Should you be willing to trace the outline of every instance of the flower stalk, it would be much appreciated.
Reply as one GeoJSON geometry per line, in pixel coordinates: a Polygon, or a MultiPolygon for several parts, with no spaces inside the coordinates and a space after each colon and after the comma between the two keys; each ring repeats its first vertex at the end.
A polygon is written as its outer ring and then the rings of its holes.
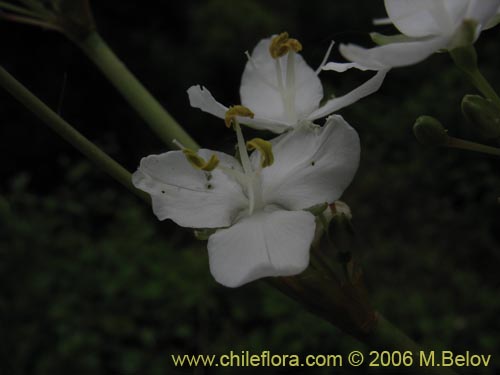
{"type": "Polygon", "coordinates": [[[149,203],[150,200],[148,196],[133,186],[131,180],[131,174],[118,163],[75,129],[33,94],[2,67],[0,67],[0,85],[55,132],[77,149],[85,156],[109,175],[139,197],[149,203]]]}
{"type": "Polygon", "coordinates": [[[430,116],[420,116],[416,121],[413,128],[414,135],[421,144],[433,147],[445,147],[461,149],[471,151],[479,152],[490,155],[496,156],[500,156],[500,149],[494,147],[449,136],[447,131],[441,123],[436,119],[430,116]]]}
{"type": "MultiPolygon", "coordinates": [[[[298,302],[312,313],[322,318],[366,345],[370,349],[379,351],[390,350],[402,352],[409,351],[413,352],[413,358],[417,358],[424,349],[386,319],[371,306],[363,281],[361,270],[350,255],[352,250],[356,248],[356,240],[349,216],[343,213],[335,213],[334,210],[339,202],[329,207],[332,212],[325,211],[322,222],[328,224],[316,235],[322,237],[313,246],[311,253],[311,266],[303,273],[296,276],[267,279],[268,283],[289,297],[298,302]],[[339,241],[331,239],[341,237],[339,241]]],[[[452,375],[456,373],[451,369],[435,367],[430,367],[425,370],[428,374],[443,375],[452,375]]],[[[421,374],[422,368],[416,365],[406,368],[407,373],[421,374]]]]}
{"type": "Polygon", "coordinates": [[[80,47],[102,72],[121,94],[131,106],[170,149],[174,147],[173,141],[176,140],[188,148],[196,150],[200,147],[159,103],[126,67],[97,32],[89,0],[25,0],[18,5],[5,1],[0,1],[0,17],[9,21],[32,25],[60,32],[80,47]]]}
{"type": "Polygon", "coordinates": [[[473,44],[468,46],[462,47],[450,51],[450,56],[459,69],[464,72],[470,81],[484,96],[490,100],[500,109],[500,98],[494,89],[480,71],[477,61],[477,53],[473,44]]]}
{"type": "Polygon", "coordinates": [[[173,145],[172,141],[176,140],[187,148],[196,150],[200,147],[138,80],[127,68],[106,43],[97,32],[92,32],[83,39],[75,40],[77,44],[101,71],[156,134],[171,149],[173,145]]]}
{"type": "Polygon", "coordinates": [[[495,156],[500,156],[500,148],[485,145],[478,143],[457,138],[453,137],[448,137],[448,141],[446,145],[447,147],[460,149],[482,153],[495,156]]]}

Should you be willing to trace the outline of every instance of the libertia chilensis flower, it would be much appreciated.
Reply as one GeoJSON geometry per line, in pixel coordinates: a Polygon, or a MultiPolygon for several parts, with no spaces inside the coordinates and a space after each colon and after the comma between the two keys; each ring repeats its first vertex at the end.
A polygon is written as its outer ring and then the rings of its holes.
{"type": "MultiPolygon", "coordinates": [[[[378,90],[385,76],[386,71],[380,71],[373,77],[352,91],[342,96],[333,98],[320,105],[323,98],[323,87],[317,75],[323,70],[333,45],[331,44],[319,68],[315,71],[308,65],[299,53],[302,49],[302,45],[298,40],[290,38],[286,32],[281,34],[261,40],[254,49],[251,55],[247,53],[248,60],[241,79],[240,94],[242,105],[252,109],[255,114],[253,118],[242,117],[238,119],[241,123],[257,129],[269,130],[276,133],[281,133],[295,128],[305,122],[312,122],[318,119],[323,118],[341,109],[378,90]]],[[[192,86],[188,91],[191,105],[223,119],[228,108],[215,100],[211,93],[206,88],[199,86],[192,86]]],[[[330,69],[340,71],[346,71],[346,66],[339,69],[330,69]]]]}
{"type": "Polygon", "coordinates": [[[153,211],[160,220],[170,219],[183,227],[206,229],[214,229],[208,238],[209,261],[211,273],[218,282],[229,287],[236,287],[260,278],[270,276],[288,276],[300,273],[308,266],[310,248],[316,229],[315,216],[307,209],[325,203],[331,203],[338,199],[354,177],[359,161],[360,147],[357,133],[342,117],[335,115],[328,118],[324,127],[311,124],[305,124],[270,141],[266,141],[258,138],[245,142],[239,118],[253,118],[253,113],[245,107],[237,106],[229,109],[225,115],[226,124],[235,130],[237,139],[238,159],[225,153],[203,149],[196,152],[190,150],[172,151],[159,155],[152,155],[142,159],[139,167],[133,176],[133,182],[136,187],[150,194],[152,198],[153,211]],[[254,150],[250,155],[247,149],[254,150]]]}

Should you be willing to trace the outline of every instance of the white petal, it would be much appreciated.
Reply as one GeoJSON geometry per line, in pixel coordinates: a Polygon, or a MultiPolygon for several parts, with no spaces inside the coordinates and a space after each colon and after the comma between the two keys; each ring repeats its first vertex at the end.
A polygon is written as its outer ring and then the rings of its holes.
{"type": "Polygon", "coordinates": [[[215,116],[223,119],[228,108],[216,101],[208,89],[205,88],[198,85],[191,87],[187,90],[191,107],[198,108],[205,112],[209,113],[215,116]]]}
{"type": "Polygon", "coordinates": [[[483,28],[487,28],[495,17],[499,12],[500,8],[500,0],[472,0],[466,15],[465,18],[468,19],[473,19],[477,21],[483,28]]]}
{"type": "MultiPolygon", "coordinates": [[[[296,124],[286,116],[282,96],[279,89],[278,78],[276,67],[276,60],[271,57],[269,50],[271,38],[267,38],[258,43],[245,67],[241,82],[240,93],[242,104],[252,110],[258,118],[262,118],[294,126],[296,124]]],[[[323,96],[323,91],[321,83],[314,71],[299,54],[295,54],[295,109],[298,119],[303,118],[317,108],[323,96]]],[[[279,58],[282,72],[283,81],[286,88],[286,76],[288,55],[279,58]]]]}
{"type": "Polygon", "coordinates": [[[416,40],[409,42],[387,44],[369,49],[363,48],[352,44],[340,46],[340,51],[343,56],[349,60],[373,69],[385,69],[410,65],[417,63],[425,59],[439,49],[446,48],[451,39],[450,37],[437,37],[425,40],[416,40]]]}
{"type": "Polygon", "coordinates": [[[329,70],[341,73],[354,68],[363,71],[372,70],[374,70],[357,63],[344,63],[330,62],[326,64],[325,64],[322,69],[325,70],[329,70]]]}
{"type": "Polygon", "coordinates": [[[249,217],[245,217],[229,228],[219,230],[209,238],[208,243],[209,260],[211,273],[218,282],[227,287],[237,287],[257,279],[270,276],[288,276],[298,274],[306,268],[309,262],[309,252],[315,229],[315,220],[312,214],[302,211],[286,211],[280,210],[272,212],[261,211],[249,217]]]}
{"type": "Polygon", "coordinates": [[[385,4],[386,10],[391,20],[394,24],[402,33],[412,37],[418,37],[433,36],[451,33],[456,25],[455,17],[463,10],[469,0],[446,0],[447,4],[445,5],[442,0],[385,0],[385,4]]]}
{"type": "Polygon", "coordinates": [[[329,115],[375,92],[379,89],[383,82],[387,72],[387,70],[381,70],[376,73],[376,75],[349,93],[342,96],[331,99],[318,109],[311,114],[308,119],[312,121],[329,115]]]}
{"type": "MultiPolygon", "coordinates": [[[[360,150],[359,138],[355,130],[346,123],[341,116],[330,116],[323,128],[317,127],[313,128],[304,126],[283,135],[272,141],[273,145],[274,163],[269,167],[263,169],[261,173],[262,180],[263,196],[265,203],[278,205],[290,210],[303,209],[326,202],[330,203],[338,199],[350,183],[354,176],[359,164],[360,150]]],[[[258,163],[258,155],[254,153],[251,160],[254,164],[258,163]]]]}
{"type": "MultiPolygon", "coordinates": [[[[160,220],[171,219],[180,226],[196,228],[217,228],[231,225],[235,218],[248,204],[240,185],[221,171],[217,169],[209,174],[199,170],[190,165],[181,151],[172,151],[159,155],[152,155],[142,159],[139,168],[133,175],[133,185],[148,193],[152,196],[153,211],[160,220]]],[[[214,152],[218,157],[222,166],[241,171],[239,163],[232,157],[226,154],[207,150],[200,150],[198,154],[207,160],[214,152]]]]}
{"type": "MultiPolygon", "coordinates": [[[[237,117],[238,121],[242,124],[246,125],[252,128],[259,130],[268,130],[275,133],[281,133],[285,131],[289,130],[293,128],[295,124],[289,124],[281,122],[278,120],[274,120],[262,117],[256,115],[253,119],[244,117],[237,117]]],[[[254,109],[250,108],[252,111],[254,109]]]]}
{"type": "Polygon", "coordinates": [[[483,29],[484,30],[486,30],[492,28],[496,26],[500,23],[500,6],[497,10],[496,14],[492,16],[488,22],[483,29]]]}
{"type": "MultiPolygon", "coordinates": [[[[228,108],[216,101],[208,89],[197,85],[189,88],[187,92],[189,97],[190,103],[192,107],[201,109],[203,111],[211,114],[224,120],[228,108]]],[[[273,120],[257,116],[252,119],[238,116],[238,120],[240,123],[259,130],[269,130],[276,133],[280,133],[284,131],[289,130],[292,126],[273,120]]]]}

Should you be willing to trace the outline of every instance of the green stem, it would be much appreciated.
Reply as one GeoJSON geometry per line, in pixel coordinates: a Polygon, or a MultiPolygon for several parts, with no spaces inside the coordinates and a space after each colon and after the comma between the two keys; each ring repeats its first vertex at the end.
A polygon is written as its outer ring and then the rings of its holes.
{"type": "MultiPolygon", "coordinates": [[[[412,356],[413,362],[412,366],[401,368],[405,374],[414,374],[457,375],[454,371],[449,368],[443,367],[430,367],[420,366],[420,356],[422,352],[428,358],[431,351],[422,348],[398,328],[393,325],[378,313],[374,313],[375,323],[370,329],[368,333],[362,333],[358,330],[354,331],[348,329],[339,323],[339,311],[334,311],[326,312],[310,307],[314,305],[317,298],[317,290],[305,290],[297,283],[295,277],[283,278],[267,278],[263,280],[270,285],[297,302],[319,317],[327,321],[367,346],[368,350],[374,350],[380,353],[382,351],[397,351],[403,353],[406,351],[412,352],[412,356]]],[[[365,353],[365,365],[370,358],[369,353],[365,353]]],[[[440,359],[436,352],[435,360],[438,365],[440,359]]],[[[345,314],[349,312],[343,311],[340,314],[345,314]]]]}
{"type": "Polygon", "coordinates": [[[181,143],[184,147],[196,150],[199,146],[184,130],[147,90],[127,68],[119,59],[97,32],[91,32],[84,40],[74,40],[87,55],[99,68],[102,72],[112,83],[115,87],[151,128],[166,144],[170,148],[172,148],[174,139],[181,143]]]}
{"type": "Polygon", "coordinates": [[[482,74],[479,69],[475,69],[477,70],[467,73],[472,83],[485,97],[489,99],[500,109],[500,98],[496,92],[490,84],[482,74]]]}
{"type": "MultiPolygon", "coordinates": [[[[379,315],[377,323],[372,333],[361,340],[371,348],[380,351],[384,350],[404,352],[405,351],[411,351],[413,354],[413,366],[406,368],[405,373],[445,375],[456,375],[456,372],[449,368],[441,367],[424,367],[420,366],[419,359],[420,353],[424,353],[427,358],[431,352],[431,351],[423,349],[405,334],[393,325],[382,316],[379,315]]],[[[436,355],[436,364],[440,364],[438,355],[436,355]]]]}
{"type": "Polygon", "coordinates": [[[500,156],[500,149],[493,147],[484,145],[479,143],[468,141],[453,137],[449,137],[446,146],[448,147],[461,149],[471,151],[480,152],[486,154],[497,156],[500,156]]]}
{"type": "Polygon", "coordinates": [[[0,67],[0,85],[5,89],[30,111],[34,114],[53,130],[77,149],[88,158],[112,177],[141,198],[150,203],[149,196],[133,186],[130,173],[75,129],[34,95],[2,67],[0,67]]]}
{"type": "Polygon", "coordinates": [[[478,64],[478,57],[474,45],[469,45],[457,48],[450,51],[450,55],[455,64],[465,73],[471,82],[485,97],[489,99],[500,109],[500,98],[496,92],[480,71],[478,64]]]}

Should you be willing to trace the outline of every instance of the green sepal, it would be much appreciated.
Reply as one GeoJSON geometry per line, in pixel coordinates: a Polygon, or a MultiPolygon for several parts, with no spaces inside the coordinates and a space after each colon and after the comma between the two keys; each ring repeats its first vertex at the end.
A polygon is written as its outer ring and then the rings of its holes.
{"type": "Polygon", "coordinates": [[[477,38],[479,29],[479,25],[476,20],[469,19],[463,21],[461,25],[458,29],[453,38],[448,48],[450,51],[456,48],[458,48],[470,46],[474,43],[477,38]]]}
{"type": "Polygon", "coordinates": [[[466,20],[459,29],[452,41],[448,50],[453,60],[458,67],[469,74],[474,74],[478,69],[477,61],[478,62],[477,54],[473,44],[477,36],[477,30],[478,26],[476,21],[470,20],[466,20]]]}
{"type": "Polygon", "coordinates": [[[217,229],[210,228],[206,228],[204,229],[198,229],[194,230],[194,235],[196,239],[204,241],[208,239],[211,235],[215,233],[217,229]]]}
{"type": "Polygon", "coordinates": [[[324,213],[324,212],[328,207],[328,203],[324,202],[326,203],[320,203],[305,209],[303,210],[309,212],[315,216],[318,216],[324,213]]]}
{"type": "Polygon", "coordinates": [[[403,34],[389,35],[385,35],[380,33],[374,32],[373,32],[369,34],[373,42],[378,45],[381,46],[389,44],[398,43],[403,43],[412,41],[415,38],[411,38],[403,34]]]}

